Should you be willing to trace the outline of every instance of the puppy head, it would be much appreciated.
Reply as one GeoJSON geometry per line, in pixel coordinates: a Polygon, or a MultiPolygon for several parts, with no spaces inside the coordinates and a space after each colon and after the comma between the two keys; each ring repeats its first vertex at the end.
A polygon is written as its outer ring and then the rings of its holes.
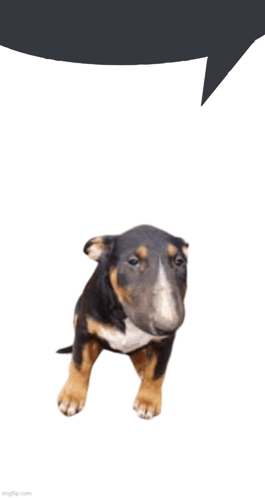
{"type": "Polygon", "coordinates": [[[138,327],[142,330],[153,335],[164,335],[175,331],[182,324],[184,317],[184,300],[186,289],[186,270],[188,245],[183,239],[175,237],[163,231],[150,226],[142,225],[117,236],[96,237],[89,240],[84,247],[84,252],[92,259],[100,263],[100,277],[104,276],[104,282],[111,288],[127,317],[138,327]]]}

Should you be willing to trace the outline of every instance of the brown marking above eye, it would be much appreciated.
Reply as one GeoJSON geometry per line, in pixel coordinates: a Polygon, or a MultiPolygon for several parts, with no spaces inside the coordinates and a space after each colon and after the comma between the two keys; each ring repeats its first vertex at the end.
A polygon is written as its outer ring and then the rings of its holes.
{"type": "Polygon", "coordinates": [[[137,248],[136,253],[140,260],[141,259],[145,259],[147,256],[148,252],[148,248],[146,246],[142,245],[137,248]]]}
{"type": "Polygon", "coordinates": [[[172,244],[168,244],[167,248],[168,254],[171,258],[175,258],[177,256],[178,252],[178,251],[177,247],[172,244]]]}
{"type": "Polygon", "coordinates": [[[132,301],[132,297],[131,292],[129,288],[123,287],[118,283],[118,273],[117,268],[113,267],[111,267],[109,272],[110,280],[111,284],[116,295],[121,304],[125,303],[130,304],[132,301]]]}

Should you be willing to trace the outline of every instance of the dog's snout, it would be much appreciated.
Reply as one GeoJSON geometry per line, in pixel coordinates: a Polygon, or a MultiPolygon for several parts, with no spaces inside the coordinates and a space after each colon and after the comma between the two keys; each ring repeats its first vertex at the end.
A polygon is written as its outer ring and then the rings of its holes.
{"type": "Polygon", "coordinates": [[[175,333],[176,329],[166,329],[165,331],[165,328],[162,329],[158,327],[154,326],[153,329],[155,335],[160,336],[167,336],[175,333]]]}

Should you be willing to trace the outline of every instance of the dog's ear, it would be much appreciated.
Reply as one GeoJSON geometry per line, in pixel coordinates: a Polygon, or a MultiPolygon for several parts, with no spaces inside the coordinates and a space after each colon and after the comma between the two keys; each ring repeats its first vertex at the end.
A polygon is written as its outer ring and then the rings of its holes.
{"type": "Polygon", "coordinates": [[[181,247],[181,249],[187,261],[188,259],[188,252],[189,244],[183,239],[178,237],[173,239],[175,239],[176,246],[181,247]]]}
{"type": "Polygon", "coordinates": [[[102,257],[113,249],[114,246],[117,238],[116,236],[105,236],[103,237],[95,237],[91,239],[85,244],[84,249],[85,254],[86,254],[92,259],[98,262],[99,262],[102,257]]]}
{"type": "Polygon", "coordinates": [[[185,254],[186,260],[188,260],[188,252],[189,244],[184,241],[183,242],[182,249],[184,256],[185,254]]]}

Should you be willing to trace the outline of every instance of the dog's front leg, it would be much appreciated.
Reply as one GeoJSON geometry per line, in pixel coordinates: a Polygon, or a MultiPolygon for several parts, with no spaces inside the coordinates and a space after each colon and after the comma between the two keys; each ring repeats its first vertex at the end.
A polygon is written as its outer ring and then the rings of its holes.
{"type": "Polygon", "coordinates": [[[102,349],[99,343],[93,339],[90,338],[88,341],[82,342],[76,340],[74,344],[73,358],[70,364],[69,373],[69,377],[58,397],[58,405],[63,414],[70,416],[75,414],[82,410],[85,404],[91,370],[93,365],[100,353],[102,349]]]}
{"type": "Polygon", "coordinates": [[[161,413],[161,407],[162,385],[164,380],[166,368],[170,355],[174,338],[173,336],[158,343],[153,343],[130,355],[131,359],[138,374],[142,380],[138,393],[133,406],[140,418],[150,419],[161,413]]]}

